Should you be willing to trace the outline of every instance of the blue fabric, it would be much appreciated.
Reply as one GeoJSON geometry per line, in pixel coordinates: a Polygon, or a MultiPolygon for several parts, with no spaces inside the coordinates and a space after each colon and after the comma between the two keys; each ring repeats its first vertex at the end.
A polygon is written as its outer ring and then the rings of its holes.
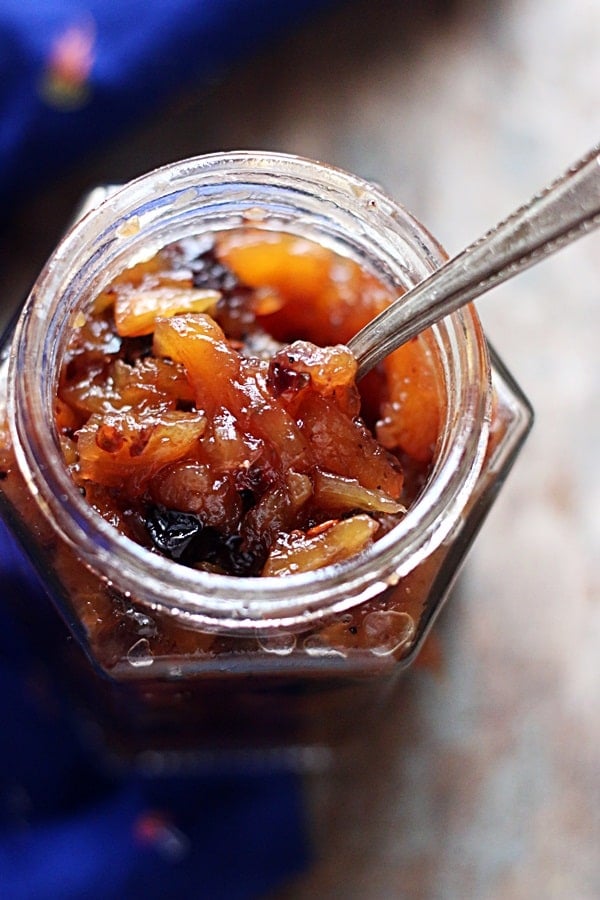
{"type": "Polygon", "coordinates": [[[41,585],[0,521],[0,788],[0,897],[15,900],[155,900],[172,897],[184,900],[246,900],[263,896],[306,866],[309,856],[299,776],[284,770],[257,770],[152,778],[133,772],[116,777],[81,737],[78,722],[43,662],[49,641],[64,639],[56,617],[49,606],[45,617],[41,585]],[[42,618],[33,629],[22,624],[11,611],[16,601],[35,604],[42,618]]]}
{"type": "Polygon", "coordinates": [[[216,75],[241,58],[254,54],[270,40],[334,0],[167,0],[2,0],[0,7],[0,203],[6,204],[53,177],[56,173],[144,117],[159,113],[162,103],[179,88],[216,75]]]}
{"type": "MultiPolygon", "coordinates": [[[[52,609],[41,606],[34,629],[16,621],[10,610],[15,599],[27,600],[42,593],[38,581],[0,522],[0,897],[10,900],[152,900],[158,898],[234,900],[258,897],[306,864],[308,855],[300,786],[294,774],[279,771],[158,779],[108,773],[81,737],[77,722],[43,663],[45,644],[61,638],[52,609]]],[[[219,74],[333,0],[40,0],[0,0],[0,217],[8,216],[19,200],[142,119],[160,114],[161,105],[178,90],[219,74]]]]}

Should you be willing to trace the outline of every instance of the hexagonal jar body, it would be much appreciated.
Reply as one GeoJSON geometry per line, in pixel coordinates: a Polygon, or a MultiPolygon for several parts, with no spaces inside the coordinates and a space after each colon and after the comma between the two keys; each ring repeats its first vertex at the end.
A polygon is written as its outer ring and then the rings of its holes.
{"type": "Polygon", "coordinates": [[[512,464],[532,421],[528,403],[487,345],[473,307],[456,313],[422,337],[435,364],[443,418],[431,472],[406,516],[391,531],[355,558],[310,572],[280,577],[242,578],[185,568],[130,541],[92,510],[67,473],[53,424],[57,375],[72,326],[89,302],[123,269],[180,239],[246,225],[303,236],[352,259],[397,293],[410,288],[443,262],[443,250],[418,222],[375,187],[351,175],[314,162],[284,155],[242,152],[201,157],[167,166],[112,192],[69,231],[42,272],[4,348],[0,402],[0,485],[3,514],[36,566],[54,602],[85,654],[76,653],[77,681],[116,745],[132,750],[191,751],[206,755],[264,750],[284,752],[342,742],[380,709],[379,700],[418,652],[482,520],[512,464]]]}

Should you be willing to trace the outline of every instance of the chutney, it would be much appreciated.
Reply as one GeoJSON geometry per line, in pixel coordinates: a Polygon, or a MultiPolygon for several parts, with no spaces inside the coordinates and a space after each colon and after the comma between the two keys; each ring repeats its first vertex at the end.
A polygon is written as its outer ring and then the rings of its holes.
{"type": "Polygon", "coordinates": [[[423,485],[434,456],[440,417],[440,403],[434,367],[427,344],[418,338],[393,353],[358,385],[355,360],[344,343],[395,298],[392,292],[356,262],[324,246],[292,234],[246,227],[178,241],[119,274],[76,318],[59,374],[56,404],[56,426],[67,467],[92,507],[126,536],[176,562],[214,573],[243,576],[278,576],[320,568],[358,554],[398,523],[423,485]]]}

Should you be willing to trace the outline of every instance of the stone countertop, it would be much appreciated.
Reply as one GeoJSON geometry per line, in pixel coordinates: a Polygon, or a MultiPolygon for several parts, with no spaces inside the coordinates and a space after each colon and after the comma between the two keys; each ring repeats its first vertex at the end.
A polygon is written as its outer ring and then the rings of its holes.
{"type": "MultiPolygon", "coordinates": [[[[487,333],[532,402],[538,417],[529,441],[477,541],[458,586],[436,628],[442,663],[407,674],[402,699],[361,758],[307,778],[317,858],[312,870],[277,895],[278,900],[341,898],[345,900],[528,900],[535,897],[586,900],[600,897],[600,564],[600,364],[596,345],[600,336],[600,236],[590,236],[478,302],[487,333]]],[[[424,222],[452,254],[554,177],[599,139],[600,7],[596,0],[448,0],[356,0],[313,22],[294,37],[216,83],[181,98],[156,125],[140,129],[37,198],[15,228],[6,251],[5,284],[16,298],[34,277],[81,193],[91,184],[125,179],[170,159],[218,149],[263,147],[313,156],[376,180],[424,222]]]]}

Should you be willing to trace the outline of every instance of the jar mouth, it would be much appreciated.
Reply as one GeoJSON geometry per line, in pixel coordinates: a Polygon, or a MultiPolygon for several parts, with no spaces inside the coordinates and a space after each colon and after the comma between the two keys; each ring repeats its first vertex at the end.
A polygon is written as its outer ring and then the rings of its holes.
{"type": "Polygon", "coordinates": [[[243,578],[193,570],[165,558],[131,541],[93,511],[67,472],[54,430],[54,395],[62,348],[80,305],[109,280],[108,270],[134,262],[136,254],[150,255],[165,244],[165,222],[169,223],[169,239],[197,232],[207,217],[215,230],[233,215],[259,219],[266,212],[270,224],[285,220],[289,229],[292,206],[296,228],[335,243],[341,239],[368,255],[377,254],[384,274],[409,289],[446,259],[438,243],[412,215],[368,182],[336,168],[288,154],[241,151],[197,157],[163,167],[117,189],[70,230],[45,266],[26,303],[16,329],[10,363],[8,409],[17,462],[36,501],[61,538],[67,541],[90,568],[125,594],[135,598],[142,583],[144,596],[140,601],[179,616],[183,623],[206,630],[267,633],[284,628],[300,629],[325,616],[341,612],[375,596],[413,570],[446,540],[458,525],[483,464],[489,436],[490,368],[484,336],[475,310],[468,306],[431,329],[446,388],[445,415],[435,461],[424,490],[395,527],[354,558],[316,570],[279,577],[243,578]]]}

